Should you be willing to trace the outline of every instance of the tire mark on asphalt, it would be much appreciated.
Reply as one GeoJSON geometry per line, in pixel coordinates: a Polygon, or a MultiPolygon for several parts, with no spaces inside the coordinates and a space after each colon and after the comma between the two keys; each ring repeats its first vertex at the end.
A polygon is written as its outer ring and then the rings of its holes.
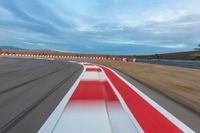
{"type": "MultiPolygon", "coordinates": [[[[22,96],[20,95],[22,94],[31,89],[32,88],[26,88],[28,89],[23,90],[25,91],[19,92],[13,96],[9,99],[5,101],[0,102],[0,109],[4,106],[6,105],[17,98],[18,97],[22,96]],[[18,94],[19,93],[21,94],[18,94]]],[[[63,71],[58,71],[61,72],[62,72],[66,70],[66,69],[61,70],[63,71]]],[[[55,73],[51,75],[49,75],[49,77],[54,75],[55,73]]],[[[42,78],[37,80],[38,82],[40,80],[44,78],[42,78]]],[[[58,72],[57,73],[58,75],[58,72]]],[[[45,76],[45,78],[46,78],[46,77],[45,76]]],[[[34,82],[35,82],[35,81],[34,80],[34,82]]],[[[32,81],[32,83],[33,83],[33,82],[32,81]]]]}
{"type": "Polygon", "coordinates": [[[70,80],[71,77],[80,71],[81,71],[81,68],[78,69],[71,74],[59,83],[56,85],[49,91],[35,102],[25,109],[25,110],[20,113],[15,117],[7,123],[1,127],[0,128],[0,133],[4,133],[6,132],[13,127],[21,120],[30,112],[41,103],[52,94],[62,86],[63,84],[69,80],[70,80]]]}
{"type": "MultiPolygon", "coordinates": [[[[22,83],[9,88],[5,89],[1,91],[0,90],[0,95],[10,91],[18,88],[28,84],[35,81],[39,80],[46,77],[58,72],[63,70],[63,69],[59,69],[54,71],[41,76],[37,77],[33,79],[22,83]]],[[[73,66],[74,64],[70,65],[69,66],[65,68],[66,69],[73,66]]]]}
{"type": "Polygon", "coordinates": [[[48,64],[49,63],[45,64],[41,64],[34,67],[28,68],[24,68],[24,66],[19,67],[16,69],[9,71],[0,73],[0,76],[5,76],[9,74],[12,74],[23,71],[26,71],[30,69],[36,69],[43,66],[48,64]]]}

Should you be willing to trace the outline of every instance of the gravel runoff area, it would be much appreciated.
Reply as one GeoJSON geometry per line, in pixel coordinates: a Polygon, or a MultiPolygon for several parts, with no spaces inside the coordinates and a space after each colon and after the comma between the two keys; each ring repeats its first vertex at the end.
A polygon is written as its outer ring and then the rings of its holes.
{"type": "Polygon", "coordinates": [[[200,70],[196,69],[193,69],[177,67],[170,66],[158,65],[141,63],[125,62],[121,62],[105,60],[95,60],[94,62],[116,69],[122,72],[152,89],[154,89],[159,92],[170,98],[176,102],[184,106],[194,112],[200,115],[200,70]]]}

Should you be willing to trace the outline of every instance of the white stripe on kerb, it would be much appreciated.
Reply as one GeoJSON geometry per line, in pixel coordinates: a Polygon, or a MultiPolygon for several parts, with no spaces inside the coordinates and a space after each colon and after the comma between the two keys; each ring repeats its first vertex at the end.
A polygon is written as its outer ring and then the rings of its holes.
{"type": "Polygon", "coordinates": [[[103,71],[99,72],[98,71],[99,76],[99,80],[102,81],[107,81],[107,80],[103,72],[103,71]]]}
{"type": "Polygon", "coordinates": [[[95,80],[99,80],[99,76],[97,72],[93,71],[95,72],[91,71],[86,72],[88,71],[84,72],[84,74],[82,78],[80,79],[83,80],[90,80],[88,81],[95,80]]]}
{"type": "Polygon", "coordinates": [[[75,101],[70,101],[65,111],[62,115],[62,116],[57,125],[53,131],[53,133],[60,133],[64,132],[75,133],[112,133],[108,118],[105,102],[104,100],[96,101],[98,100],[90,101],[79,101],[73,100],[75,101]]]}
{"type": "Polygon", "coordinates": [[[162,107],[154,101],[149,97],[142,92],[136,87],[127,81],[117,73],[113,70],[107,67],[105,68],[108,68],[110,70],[116,75],[123,81],[139,95],[144,99],[157,110],[169,120],[180,129],[184,132],[189,133],[195,133],[192,129],[185,124],[177,118],[162,107]]]}
{"type": "Polygon", "coordinates": [[[111,86],[115,94],[118,98],[124,110],[128,115],[130,119],[133,123],[133,124],[137,130],[138,133],[144,133],[143,129],[142,128],[136,119],[132,114],[127,105],[123,99],[120,94],[114,86],[110,80],[107,76],[102,68],[101,69],[104,73],[105,76],[107,80],[111,86]]]}
{"type": "Polygon", "coordinates": [[[138,133],[138,131],[132,122],[128,115],[122,107],[122,106],[119,101],[107,101],[107,109],[109,117],[109,118],[111,125],[113,133],[138,133]]]}
{"type": "Polygon", "coordinates": [[[98,66],[83,66],[86,68],[98,68],[98,66]]]}

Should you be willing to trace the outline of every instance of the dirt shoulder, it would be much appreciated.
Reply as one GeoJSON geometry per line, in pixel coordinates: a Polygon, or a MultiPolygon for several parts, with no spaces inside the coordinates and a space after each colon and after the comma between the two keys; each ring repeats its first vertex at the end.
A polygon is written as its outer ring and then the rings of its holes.
{"type": "Polygon", "coordinates": [[[101,64],[118,70],[139,81],[147,86],[160,92],[169,97],[175,101],[183,105],[197,113],[200,114],[200,70],[194,69],[176,67],[160,65],[148,64],[142,63],[124,62],[120,62],[105,60],[96,60],[95,63],[101,64]]]}

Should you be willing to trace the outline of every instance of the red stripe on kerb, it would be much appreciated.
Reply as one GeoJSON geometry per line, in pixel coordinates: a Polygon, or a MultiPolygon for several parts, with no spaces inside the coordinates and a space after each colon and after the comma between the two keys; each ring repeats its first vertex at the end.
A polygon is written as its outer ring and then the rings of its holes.
{"type": "Polygon", "coordinates": [[[132,114],[136,119],[144,131],[144,132],[151,133],[159,133],[164,132],[177,133],[182,132],[179,128],[170,121],[158,111],[151,105],[146,101],[131,88],[117,76],[110,70],[104,67],[102,67],[105,72],[109,78],[120,94],[126,103],[132,114]]]}
{"type": "Polygon", "coordinates": [[[99,100],[103,99],[103,96],[102,85],[100,81],[80,81],[79,85],[78,86],[72,96],[70,100],[99,100]]]}
{"type": "Polygon", "coordinates": [[[101,72],[101,69],[99,68],[86,68],[86,71],[90,71],[101,72]]]}
{"type": "Polygon", "coordinates": [[[107,81],[102,82],[100,81],[80,81],[80,82],[75,91],[70,99],[70,101],[73,100],[100,100],[104,99],[108,101],[118,101],[118,99],[112,89],[110,85],[107,81]]]}
{"type": "Polygon", "coordinates": [[[118,101],[118,99],[113,90],[108,82],[109,81],[106,81],[102,82],[102,83],[104,87],[106,95],[105,96],[105,97],[107,101],[118,101]]]}

